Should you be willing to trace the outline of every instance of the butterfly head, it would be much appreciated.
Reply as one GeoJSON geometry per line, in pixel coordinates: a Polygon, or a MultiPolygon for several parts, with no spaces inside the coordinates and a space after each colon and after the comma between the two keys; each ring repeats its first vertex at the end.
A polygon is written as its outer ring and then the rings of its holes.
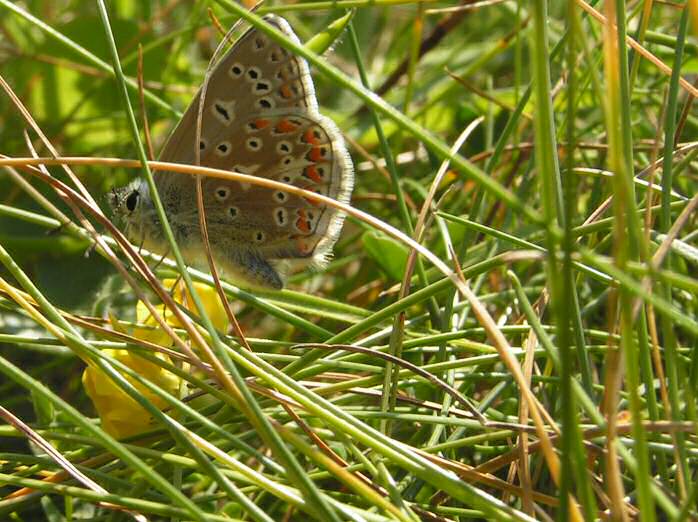
{"type": "Polygon", "coordinates": [[[109,202],[115,217],[126,225],[126,234],[132,239],[134,239],[133,230],[141,230],[143,224],[146,223],[146,218],[150,216],[152,205],[150,201],[147,184],[137,181],[117,190],[113,188],[109,202]]]}

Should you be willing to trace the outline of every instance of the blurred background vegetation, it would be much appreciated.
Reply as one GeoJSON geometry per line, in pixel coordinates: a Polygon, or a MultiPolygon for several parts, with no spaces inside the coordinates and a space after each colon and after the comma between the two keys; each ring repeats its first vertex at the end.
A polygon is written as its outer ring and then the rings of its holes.
{"type": "MultiPolygon", "coordinates": [[[[601,519],[679,520],[698,516],[696,405],[698,370],[696,187],[698,43],[684,1],[589,2],[605,17],[620,11],[620,26],[645,52],[610,45],[617,35],[582,2],[352,0],[332,2],[267,2],[258,11],[282,14],[305,43],[355,7],[351,21],[319,60],[347,75],[341,80],[311,65],[321,111],[335,120],[345,135],[357,171],[352,205],[410,235],[445,154],[469,125],[474,125],[440,182],[420,242],[452,268],[454,256],[491,322],[426,260],[404,284],[409,247],[357,218],[349,218],[327,271],[295,274],[284,292],[252,292],[226,287],[237,317],[257,356],[296,379],[298,397],[288,403],[271,392],[290,393],[270,369],[242,367],[263,413],[249,413],[197,381],[181,384],[180,398],[227,431],[229,438],[189,413],[178,411],[180,422],[233,457],[259,470],[278,490],[210,461],[272,520],[342,520],[601,519]],[[476,406],[478,418],[441,385],[410,368],[397,374],[378,352],[393,354],[442,379],[476,406]],[[258,428],[270,418],[310,486],[279,469],[293,466],[258,428]],[[542,420],[555,448],[548,454],[529,412],[531,404],[530,391],[547,417],[542,420]],[[352,355],[346,347],[297,351],[289,346],[302,342],[353,344],[376,352],[352,355]],[[317,402],[315,389],[337,385],[321,394],[339,409],[320,415],[297,401],[317,402]],[[677,219],[676,239],[656,267],[651,262],[677,219]],[[357,92],[362,68],[380,104],[357,92]],[[366,440],[351,431],[340,410],[365,427],[366,440]],[[297,488],[307,505],[278,492],[288,485],[297,488]],[[383,101],[398,110],[403,120],[387,112],[383,101]],[[512,349],[504,352],[498,334],[512,349]]],[[[94,441],[54,399],[60,397],[98,425],[98,417],[80,382],[87,355],[57,339],[4,290],[0,292],[0,368],[10,362],[51,389],[42,391],[6,372],[0,380],[0,405],[29,424],[113,495],[109,502],[134,510],[128,514],[96,505],[107,493],[84,496],[71,478],[46,482],[44,492],[7,496],[61,469],[10,423],[0,426],[0,520],[127,520],[137,511],[152,519],[265,519],[246,504],[160,421],[130,449],[189,499],[189,505],[115,458],[117,446],[94,441]]],[[[137,158],[98,2],[0,0],[0,73],[62,156],[137,158]]],[[[19,175],[77,224],[72,212],[51,187],[22,169],[0,171],[0,245],[54,307],[96,325],[138,335],[135,294],[85,236],[50,221],[46,208],[16,180],[19,175]]],[[[206,2],[114,0],[106,6],[123,73],[135,81],[141,45],[149,127],[157,151],[198,88],[221,35],[211,21],[209,9],[227,30],[240,13],[228,0],[206,2]]],[[[137,170],[94,164],[73,169],[105,212],[110,191],[141,175],[137,170]]],[[[30,158],[24,132],[28,125],[6,93],[0,93],[0,155],[30,158]]],[[[144,349],[79,324],[85,343],[97,348],[144,349]]],[[[235,335],[221,337],[228,348],[246,358],[235,335]]],[[[4,262],[0,277],[18,287],[22,285],[4,262]]],[[[38,157],[50,155],[35,133],[29,132],[38,157]]],[[[172,277],[174,268],[161,264],[157,274],[172,277]]],[[[61,168],[49,172],[70,184],[61,168]]]]}

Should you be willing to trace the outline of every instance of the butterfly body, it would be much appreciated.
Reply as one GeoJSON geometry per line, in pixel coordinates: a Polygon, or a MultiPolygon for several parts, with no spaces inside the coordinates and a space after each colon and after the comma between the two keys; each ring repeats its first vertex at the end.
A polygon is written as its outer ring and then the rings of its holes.
{"type": "MultiPolygon", "coordinates": [[[[307,64],[253,28],[243,35],[212,71],[203,102],[201,89],[165,145],[160,160],[195,165],[197,146],[201,165],[267,178],[318,193],[345,203],[349,201],[353,183],[353,168],[340,133],[333,122],[319,113],[307,64]],[[197,144],[196,124],[201,103],[203,107],[200,137],[197,144]]],[[[282,288],[282,268],[287,265],[323,265],[340,231],[344,216],[334,208],[281,190],[273,190],[249,183],[206,177],[202,179],[204,207],[211,251],[215,262],[224,274],[240,282],[266,287],[282,288]]],[[[199,223],[195,176],[158,170],[153,178],[169,221],[186,262],[204,268],[207,264],[199,223]]],[[[124,217],[129,238],[156,252],[165,253],[167,248],[147,185],[142,182],[116,193],[115,210],[124,217]]],[[[295,34],[283,18],[268,16],[264,20],[297,41],[295,34]]]]}

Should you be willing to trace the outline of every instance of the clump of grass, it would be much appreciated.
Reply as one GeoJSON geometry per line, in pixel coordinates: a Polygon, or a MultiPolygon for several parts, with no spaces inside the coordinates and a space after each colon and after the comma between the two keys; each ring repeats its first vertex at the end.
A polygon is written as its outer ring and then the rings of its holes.
{"type": "MultiPolygon", "coordinates": [[[[697,517],[696,388],[698,377],[696,302],[696,126],[696,42],[688,8],[680,3],[484,2],[345,1],[263,5],[255,14],[224,0],[211,10],[223,28],[240,19],[257,26],[266,11],[285,15],[307,46],[279,41],[311,63],[320,104],[344,132],[356,167],[356,186],[347,224],[327,271],[292,275],[288,289],[278,292],[247,291],[130,245],[102,209],[110,188],[124,185],[147,166],[143,114],[157,146],[197,88],[219,36],[206,8],[129,2],[27,7],[1,0],[3,106],[0,190],[0,390],[1,518],[21,520],[67,519],[298,520],[461,520],[604,519],[683,520],[697,517]],[[152,419],[143,431],[119,432],[100,422],[80,383],[85,363],[93,372],[90,383],[118,408],[129,405],[152,419]],[[336,21],[346,29],[312,38],[336,21]],[[181,276],[190,293],[170,287],[181,276]],[[240,327],[225,326],[233,315],[240,327]],[[316,54],[332,43],[333,53],[316,54]]],[[[216,174],[182,165],[183,172],[216,174]]]]}

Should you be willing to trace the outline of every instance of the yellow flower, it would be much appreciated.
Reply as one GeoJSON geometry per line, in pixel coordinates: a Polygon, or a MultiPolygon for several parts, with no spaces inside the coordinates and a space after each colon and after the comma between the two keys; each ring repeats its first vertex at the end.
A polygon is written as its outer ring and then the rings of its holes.
{"type": "MultiPolygon", "coordinates": [[[[103,428],[114,437],[121,438],[140,433],[151,428],[152,419],[150,414],[139,404],[120,388],[95,365],[89,364],[83,373],[82,380],[86,392],[91,399],[102,421],[103,428]]],[[[117,360],[135,371],[162,389],[176,396],[178,391],[180,380],[177,376],[163,369],[159,366],[126,350],[108,349],[103,352],[117,360]]],[[[126,376],[133,386],[157,407],[162,409],[166,406],[166,402],[130,377],[126,376]]],[[[156,353],[155,357],[169,362],[169,357],[163,354],[156,353]]]]}
{"type": "MultiPolygon", "coordinates": [[[[102,371],[92,364],[88,364],[82,379],[86,392],[93,402],[106,431],[117,438],[121,438],[140,433],[151,428],[152,419],[150,414],[108,378],[102,371]]],[[[105,353],[121,362],[169,393],[176,395],[180,382],[179,378],[161,367],[125,350],[106,350],[105,353]]],[[[160,327],[144,304],[139,301],[136,308],[137,321],[140,326],[134,328],[132,336],[168,347],[172,345],[172,340],[160,327]]],[[[194,283],[197,292],[202,300],[207,314],[217,329],[224,331],[228,328],[227,316],[215,289],[201,283],[194,283]]],[[[190,295],[187,291],[185,300],[184,284],[177,284],[173,293],[173,299],[192,312],[195,308],[190,295]]],[[[126,378],[158,408],[164,408],[167,404],[128,376],[126,378]]],[[[155,307],[173,329],[182,326],[170,310],[166,310],[163,304],[155,307]]],[[[163,280],[163,284],[170,292],[176,283],[175,279],[163,280]]],[[[169,357],[163,354],[155,353],[156,358],[169,362],[169,357]]]]}
{"type": "MultiPolygon", "coordinates": [[[[211,320],[215,328],[224,333],[228,326],[228,319],[215,288],[194,281],[194,286],[202,302],[207,315],[211,320]]],[[[133,335],[141,339],[165,346],[170,346],[172,342],[168,335],[162,330],[143,302],[139,301],[136,308],[137,323],[146,327],[144,328],[135,328],[133,335]]],[[[190,293],[186,290],[186,299],[183,298],[185,285],[181,282],[174,288],[173,299],[197,316],[196,308],[190,293]]],[[[164,304],[158,304],[156,308],[159,314],[163,316],[167,324],[175,328],[181,327],[179,320],[175,317],[171,310],[167,310],[164,304]]],[[[176,279],[167,279],[163,281],[163,286],[170,292],[177,281],[176,279]]]]}

